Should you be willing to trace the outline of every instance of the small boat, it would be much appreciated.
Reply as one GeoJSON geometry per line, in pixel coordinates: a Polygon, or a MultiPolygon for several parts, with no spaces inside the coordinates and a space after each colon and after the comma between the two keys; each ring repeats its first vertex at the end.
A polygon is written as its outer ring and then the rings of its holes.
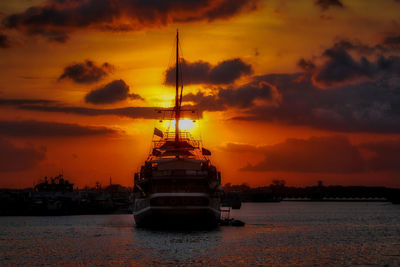
{"type": "Polygon", "coordinates": [[[173,114],[164,119],[174,121],[175,129],[164,131],[154,128],[152,149],[139,172],[135,173],[134,184],[134,192],[135,198],[133,212],[135,222],[138,227],[190,227],[194,226],[207,227],[214,227],[218,225],[221,213],[220,208],[223,189],[221,185],[221,174],[210,162],[211,151],[203,147],[201,140],[194,139],[190,131],[181,130],[179,126],[185,112],[194,112],[182,108],[183,83],[180,84],[179,32],[176,34],[176,86],[175,105],[172,109],[159,110],[159,113],[173,114]]]}

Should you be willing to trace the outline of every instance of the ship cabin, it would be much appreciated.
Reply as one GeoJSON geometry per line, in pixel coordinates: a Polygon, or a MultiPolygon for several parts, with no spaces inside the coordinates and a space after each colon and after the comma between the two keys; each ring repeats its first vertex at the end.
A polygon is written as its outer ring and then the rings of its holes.
{"type": "Polygon", "coordinates": [[[210,162],[208,157],[212,153],[201,146],[201,142],[193,139],[190,132],[181,131],[179,134],[179,143],[176,143],[175,133],[167,132],[163,138],[159,140],[153,141],[153,147],[151,152],[141,169],[139,173],[135,174],[135,185],[138,185],[140,189],[143,193],[165,193],[169,192],[182,193],[207,192],[215,191],[221,182],[221,175],[217,170],[210,162]]]}

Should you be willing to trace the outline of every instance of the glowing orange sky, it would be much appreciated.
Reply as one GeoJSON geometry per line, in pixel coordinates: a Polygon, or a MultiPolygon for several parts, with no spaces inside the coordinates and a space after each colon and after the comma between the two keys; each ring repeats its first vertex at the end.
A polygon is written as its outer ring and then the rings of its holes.
{"type": "MultiPolygon", "coordinates": [[[[185,93],[207,92],[211,96],[224,89],[236,90],[254,81],[255,77],[276,73],[285,74],[308,72],[316,79],[317,71],[303,69],[297,64],[301,58],[314,62],[317,66],[324,66],[324,52],[341,40],[370,47],[381,44],[388,36],[400,36],[398,32],[400,3],[394,0],[374,1],[321,1],[333,4],[326,7],[317,5],[315,0],[299,1],[242,1],[250,3],[231,14],[210,15],[204,11],[215,7],[204,0],[204,8],[188,4],[183,10],[170,11],[164,23],[137,22],[137,11],[130,11],[113,23],[120,25],[127,23],[138,28],[121,31],[104,30],[98,22],[83,26],[68,25],[62,28],[41,22],[34,27],[24,20],[14,27],[7,26],[4,22],[11,14],[21,14],[31,6],[42,6],[56,1],[33,1],[0,1],[0,19],[4,20],[0,31],[7,39],[0,51],[0,99],[41,99],[55,101],[57,106],[96,109],[109,109],[129,107],[166,107],[173,104],[174,88],[164,84],[166,70],[173,65],[175,32],[179,27],[183,57],[189,62],[203,61],[215,66],[226,60],[238,59],[251,66],[252,74],[241,75],[231,83],[212,84],[198,83],[185,86],[185,93]],[[78,83],[70,79],[59,79],[66,66],[91,60],[98,66],[106,62],[113,66],[113,70],[97,81],[90,83],[78,83]],[[106,104],[85,103],[85,96],[92,90],[103,87],[115,80],[123,80],[129,87],[129,93],[139,95],[143,99],[128,97],[124,100],[106,104]],[[45,35],[27,31],[27,30],[62,30],[68,34],[68,40],[61,42],[49,41],[45,35]],[[178,22],[177,18],[188,13],[187,21],[178,22]],[[202,13],[205,18],[188,19],[202,13]]],[[[238,99],[229,98],[225,108],[218,111],[205,111],[201,120],[196,123],[201,125],[201,135],[205,146],[213,152],[213,161],[222,172],[223,183],[247,183],[254,186],[268,184],[275,178],[285,179],[289,185],[311,185],[322,179],[327,184],[400,186],[400,169],[376,167],[361,171],[327,172],[284,170],[240,170],[248,166],[254,166],[263,162],[276,145],[285,143],[290,138],[305,140],[315,137],[343,136],[366,157],[371,156],[371,142],[400,142],[400,131],[389,127],[371,131],[362,129],[351,131],[317,127],[313,124],[286,121],[282,119],[264,120],[236,120],[251,108],[282,104],[282,88],[268,80],[268,84],[277,88],[278,96],[274,101],[257,96],[250,106],[239,106],[238,99]],[[229,150],[227,144],[238,144],[259,148],[260,150],[238,151],[229,150]]],[[[113,115],[88,116],[77,113],[52,112],[21,108],[21,104],[1,104],[0,121],[32,121],[55,122],[73,125],[103,127],[116,131],[110,134],[17,134],[0,130],[0,139],[16,148],[37,150],[43,148],[44,157],[33,164],[19,169],[0,168],[0,187],[28,187],[44,176],[55,176],[62,170],[67,178],[80,187],[93,185],[97,180],[106,185],[111,177],[114,183],[132,186],[133,174],[144,161],[151,145],[151,136],[157,120],[113,115]]],[[[355,48],[345,48],[357,63],[364,57],[373,63],[378,55],[397,57],[400,51],[398,43],[384,49],[373,48],[375,52],[357,54],[355,48]]],[[[353,85],[376,77],[362,72],[339,83],[353,85]]],[[[398,74],[391,73],[389,78],[397,91],[400,86],[398,74]]],[[[344,105],[348,99],[333,100],[344,105]]],[[[0,159],[8,159],[4,151],[0,159]]],[[[374,108],[374,101],[365,104],[374,108]]],[[[327,87],[319,90],[336,90],[327,87]]],[[[397,150],[390,155],[400,155],[397,150]]],[[[221,0],[214,5],[225,3],[221,0]]],[[[380,107],[383,100],[375,105],[380,107]]]]}

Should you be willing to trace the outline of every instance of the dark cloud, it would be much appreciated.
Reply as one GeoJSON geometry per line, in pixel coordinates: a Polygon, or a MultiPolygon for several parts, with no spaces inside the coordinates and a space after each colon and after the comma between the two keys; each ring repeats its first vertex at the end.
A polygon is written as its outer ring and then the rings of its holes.
{"type": "Polygon", "coordinates": [[[334,87],[346,84],[359,83],[369,80],[374,80],[384,77],[393,76],[398,74],[400,70],[400,57],[393,55],[394,50],[384,43],[372,46],[364,44],[358,41],[342,40],[334,43],[332,47],[325,50],[319,59],[323,59],[322,64],[317,65],[314,61],[301,58],[297,64],[302,70],[313,73],[313,79],[316,85],[321,88],[334,87]],[[369,59],[361,55],[370,55],[369,59]],[[358,59],[354,54],[360,55],[358,59]]]}
{"type": "Polygon", "coordinates": [[[291,125],[308,126],[320,129],[338,132],[360,132],[383,133],[400,133],[400,88],[397,77],[386,77],[373,81],[368,81],[356,84],[343,85],[326,90],[317,87],[313,82],[310,74],[298,73],[300,74],[274,74],[255,77],[256,80],[265,81],[276,86],[282,98],[277,105],[265,106],[254,106],[244,111],[233,119],[242,120],[272,122],[291,125]]]}
{"type": "Polygon", "coordinates": [[[285,142],[274,145],[261,147],[266,159],[254,165],[249,165],[241,170],[245,171],[282,171],[295,172],[318,173],[352,173],[364,171],[364,162],[360,152],[355,146],[351,144],[347,138],[342,136],[333,136],[329,137],[312,137],[309,139],[287,139],[285,142]]]}
{"type": "Polygon", "coordinates": [[[40,35],[47,37],[51,40],[57,41],[56,35],[63,41],[63,36],[74,30],[81,28],[97,28],[101,30],[110,29],[136,30],[167,25],[171,23],[205,21],[212,21],[218,19],[226,19],[241,13],[251,11],[257,8],[258,0],[222,0],[218,1],[202,0],[172,0],[168,1],[156,0],[88,0],[84,1],[66,0],[62,1],[58,0],[49,0],[43,5],[30,7],[23,12],[10,15],[3,20],[3,25],[8,28],[13,28],[21,30],[29,34],[40,35]]]}
{"type": "Polygon", "coordinates": [[[241,144],[229,143],[221,149],[230,152],[244,153],[247,152],[256,153],[265,155],[265,159],[254,165],[249,165],[241,169],[244,171],[264,172],[279,171],[296,172],[313,173],[354,173],[383,171],[396,172],[400,172],[400,140],[387,140],[376,142],[363,143],[359,145],[352,145],[346,136],[329,136],[327,137],[312,137],[309,139],[288,139],[284,142],[268,146],[254,146],[247,144],[241,144]]]}
{"type": "Polygon", "coordinates": [[[227,107],[225,106],[223,102],[219,100],[217,95],[213,94],[208,95],[203,92],[198,91],[196,94],[190,93],[184,96],[183,99],[184,102],[193,102],[196,108],[200,110],[215,111],[219,111],[226,110],[227,107]]]}
{"type": "Polygon", "coordinates": [[[74,114],[86,116],[96,116],[113,115],[122,117],[126,117],[134,119],[140,118],[145,119],[155,119],[159,118],[159,113],[158,115],[157,110],[163,110],[163,108],[155,107],[129,107],[106,109],[101,109],[82,107],[72,106],[68,106],[62,103],[56,101],[39,99],[0,99],[0,106],[8,106],[13,107],[24,110],[28,110],[44,112],[56,112],[61,113],[74,114]]]}
{"type": "Polygon", "coordinates": [[[379,56],[376,62],[375,63],[375,73],[374,77],[382,77],[382,76],[387,78],[391,76],[394,77],[398,77],[400,72],[400,57],[396,56],[386,56],[388,57],[383,56],[379,56]]]}
{"type": "Polygon", "coordinates": [[[55,101],[42,99],[0,99],[0,105],[5,106],[9,105],[10,106],[14,106],[33,105],[37,105],[35,104],[42,105],[52,104],[56,103],[55,101]]]}
{"type": "Polygon", "coordinates": [[[334,43],[332,49],[336,50],[355,51],[361,54],[370,55],[376,52],[384,52],[386,51],[385,44],[368,45],[363,43],[358,40],[355,40],[351,41],[347,39],[343,39],[334,43]]]}
{"type": "Polygon", "coordinates": [[[31,120],[23,121],[10,121],[0,120],[0,135],[4,136],[15,137],[79,137],[83,136],[104,135],[108,135],[117,134],[118,131],[108,128],[104,127],[92,126],[84,126],[76,124],[63,123],[53,122],[48,122],[31,120]]]}
{"type": "Polygon", "coordinates": [[[306,72],[291,74],[272,74],[257,76],[253,76],[251,82],[242,86],[223,88],[214,88],[210,93],[200,92],[184,96],[184,101],[192,102],[194,106],[201,110],[218,111],[234,108],[239,108],[237,116],[231,119],[276,123],[311,127],[324,130],[339,132],[400,133],[400,57],[381,53],[383,50],[374,46],[368,46],[361,43],[336,42],[331,48],[325,50],[319,59],[323,61],[319,65],[313,61],[304,59],[300,60],[297,64],[306,72]],[[368,47],[375,47],[368,52],[372,53],[370,59],[360,55],[357,59],[351,52],[361,54],[361,50],[365,54],[368,47]]]}
{"type": "Polygon", "coordinates": [[[297,64],[300,68],[306,72],[309,72],[315,70],[316,66],[313,61],[304,59],[305,58],[301,58],[298,62],[297,64]]]}
{"type": "Polygon", "coordinates": [[[9,48],[11,46],[8,36],[4,34],[0,33],[0,48],[9,48]]]}
{"type": "Polygon", "coordinates": [[[238,58],[234,58],[236,59],[222,61],[212,68],[209,73],[210,82],[213,84],[227,84],[231,83],[242,76],[252,74],[253,72],[251,65],[247,64],[238,58]]]}
{"type": "Polygon", "coordinates": [[[226,105],[233,107],[246,108],[254,105],[256,100],[262,100],[269,101],[273,103],[277,100],[276,89],[270,84],[266,82],[261,82],[257,84],[252,83],[236,88],[235,89],[231,88],[219,90],[218,94],[218,98],[226,105]]]}
{"type": "Polygon", "coordinates": [[[113,70],[113,66],[107,62],[102,64],[103,65],[98,65],[92,61],[87,60],[82,63],[75,63],[65,67],[64,71],[62,75],[60,75],[59,80],[68,78],[72,80],[77,83],[83,83],[88,84],[97,82],[109,74],[113,70]]]}
{"type": "Polygon", "coordinates": [[[35,148],[33,145],[29,145],[22,147],[15,146],[15,145],[6,139],[0,137],[0,172],[4,172],[21,171],[33,168],[38,164],[45,159],[46,153],[46,147],[35,148]]]}
{"type": "Polygon", "coordinates": [[[356,39],[355,40],[343,39],[337,40],[333,45],[331,49],[338,50],[343,50],[351,52],[355,52],[361,55],[387,54],[389,54],[392,52],[397,52],[400,48],[400,35],[396,34],[389,34],[384,37],[382,41],[376,44],[366,44],[356,39]]]}
{"type": "Polygon", "coordinates": [[[37,105],[25,105],[19,107],[20,109],[40,111],[43,112],[56,112],[89,116],[96,116],[113,115],[135,119],[141,118],[142,119],[157,119],[160,115],[155,111],[161,108],[153,107],[129,107],[109,109],[97,109],[93,108],[79,107],[59,105],[49,105],[45,106],[37,105]]]}
{"type": "MultiPolygon", "coordinates": [[[[212,67],[210,63],[202,61],[199,61],[191,63],[186,61],[187,60],[182,59],[181,63],[181,67],[182,73],[184,72],[183,76],[184,78],[183,82],[185,85],[194,84],[210,83],[209,78],[209,72],[212,67]]],[[[170,67],[165,73],[165,83],[171,85],[175,85],[176,76],[176,72],[175,67],[170,67]]]]}
{"type": "MultiPolygon", "coordinates": [[[[211,21],[222,18],[226,19],[231,17],[236,14],[238,14],[244,11],[251,11],[257,9],[257,5],[259,1],[244,0],[230,0],[228,1],[222,1],[213,8],[209,10],[206,12],[206,16],[208,21],[211,21]]],[[[210,3],[213,1],[209,1],[210,3]]]]}
{"type": "Polygon", "coordinates": [[[400,35],[390,34],[386,36],[381,42],[374,44],[366,44],[357,39],[352,40],[348,39],[340,39],[335,42],[334,43],[331,48],[329,48],[324,52],[329,53],[329,51],[346,51],[347,53],[354,52],[355,54],[362,55],[370,56],[377,55],[390,54],[393,52],[397,52],[400,48],[400,35]]]}
{"type": "Polygon", "coordinates": [[[319,84],[323,86],[334,86],[341,83],[350,82],[361,79],[370,78],[373,74],[374,70],[372,65],[367,58],[363,57],[358,61],[353,58],[345,49],[341,48],[332,48],[326,50],[323,55],[327,58],[326,62],[317,70],[314,76],[315,81],[319,84]]]}
{"type": "Polygon", "coordinates": [[[98,104],[109,104],[125,100],[128,98],[135,99],[144,100],[140,95],[136,94],[129,94],[129,86],[122,80],[115,80],[102,87],[98,88],[90,92],[85,96],[85,100],[87,103],[98,104]]]}
{"type": "MultiPolygon", "coordinates": [[[[183,59],[181,64],[182,68],[183,78],[183,82],[185,85],[194,84],[228,84],[232,83],[239,78],[245,75],[249,75],[253,73],[252,67],[239,58],[227,60],[218,63],[217,65],[213,66],[210,63],[202,61],[192,62],[194,63],[188,62],[183,59]]],[[[168,69],[165,73],[165,83],[171,85],[175,85],[175,80],[176,73],[175,66],[168,69]]]]}
{"type": "Polygon", "coordinates": [[[220,110],[224,110],[228,108],[246,108],[253,107],[256,103],[257,100],[264,102],[265,105],[275,105],[279,100],[279,95],[276,88],[270,84],[264,81],[253,82],[234,88],[220,89],[214,94],[208,95],[202,92],[194,94],[191,93],[184,96],[183,101],[194,102],[196,108],[200,110],[208,110],[213,111],[220,110]]]}
{"type": "Polygon", "coordinates": [[[324,11],[332,7],[343,8],[344,8],[344,6],[341,0],[316,0],[314,4],[318,6],[324,11]]]}
{"type": "MultiPolygon", "coordinates": [[[[399,50],[400,48],[400,35],[393,35],[391,36],[386,36],[384,40],[383,39],[383,44],[391,49],[399,50]]],[[[399,1],[400,3],[400,0],[399,1]]]]}

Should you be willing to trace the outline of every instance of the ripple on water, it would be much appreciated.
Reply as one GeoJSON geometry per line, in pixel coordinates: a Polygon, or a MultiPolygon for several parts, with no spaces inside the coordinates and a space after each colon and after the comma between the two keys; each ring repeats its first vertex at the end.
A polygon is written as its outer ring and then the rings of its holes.
{"type": "Polygon", "coordinates": [[[46,217],[0,217],[0,265],[131,265],[139,266],[156,265],[181,266],[186,265],[237,266],[250,265],[255,266],[352,266],[356,265],[367,266],[400,266],[400,207],[383,203],[329,203],[284,202],[280,203],[244,203],[241,210],[232,210],[232,216],[246,222],[246,227],[224,227],[211,231],[155,231],[135,229],[132,215],[105,215],[46,217]]]}

